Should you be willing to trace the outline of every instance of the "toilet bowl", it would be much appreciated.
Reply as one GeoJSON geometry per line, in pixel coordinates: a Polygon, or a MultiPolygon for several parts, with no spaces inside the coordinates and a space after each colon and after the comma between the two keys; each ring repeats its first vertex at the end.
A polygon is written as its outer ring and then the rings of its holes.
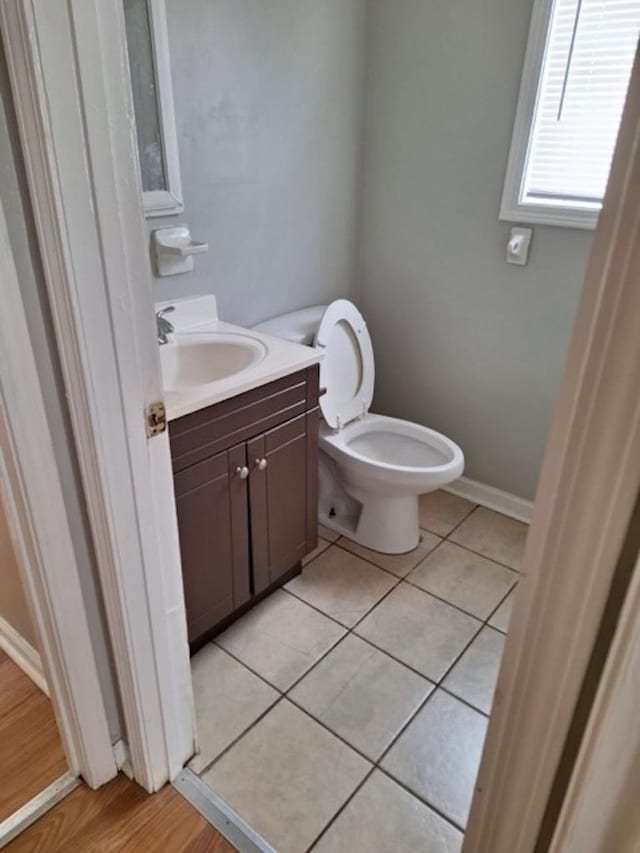
{"type": "Polygon", "coordinates": [[[447,437],[429,428],[407,421],[371,413],[375,373],[372,343],[364,319],[352,302],[340,299],[327,306],[318,306],[275,318],[257,326],[261,331],[318,347],[324,354],[320,367],[320,406],[323,419],[320,429],[321,464],[319,518],[326,526],[374,550],[391,554],[407,552],[415,548],[419,540],[418,496],[449,484],[463,474],[464,457],[460,448],[447,437]]]}

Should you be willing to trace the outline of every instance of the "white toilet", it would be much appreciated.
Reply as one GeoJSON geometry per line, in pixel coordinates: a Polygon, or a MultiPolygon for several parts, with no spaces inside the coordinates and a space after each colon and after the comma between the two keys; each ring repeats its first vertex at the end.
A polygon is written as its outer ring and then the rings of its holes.
{"type": "Polygon", "coordinates": [[[374,550],[391,554],[407,552],[415,548],[419,541],[418,496],[450,483],[463,474],[464,454],[455,443],[438,432],[411,422],[373,414],[369,410],[373,398],[375,373],[372,343],[363,317],[351,301],[340,299],[328,306],[316,306],[276,317],[254,327],[265,333],[317,347],[325,353],[320,366],[321,410],[324,421],[320,428],[320,473],[319,520],[328,527],[374,550]]]}

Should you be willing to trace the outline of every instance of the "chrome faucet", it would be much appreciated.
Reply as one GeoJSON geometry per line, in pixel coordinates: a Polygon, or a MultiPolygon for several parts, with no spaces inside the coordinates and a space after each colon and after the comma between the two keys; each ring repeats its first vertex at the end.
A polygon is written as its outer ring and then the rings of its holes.
{"type": "Polygon", "coordinates": [[[175,306],[168,306],[156,312],[157,334],[158,343],[161,345],[168,343],[168,335],[174,332],[174,326],[170,321],[166,319],[164,315],[175,310],[175,306]]]}

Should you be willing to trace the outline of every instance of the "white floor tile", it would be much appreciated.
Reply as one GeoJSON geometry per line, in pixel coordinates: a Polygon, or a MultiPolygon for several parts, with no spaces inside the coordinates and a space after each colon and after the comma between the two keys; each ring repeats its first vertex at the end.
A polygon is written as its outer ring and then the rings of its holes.
{"type": "Polygon", "coordinates": [[[437,596],[483,620],[487,619],[497,605],[518,580],[517,573],[475,553],[452,543],[445,541],[423,560],[407,578],[409,582],[437,596]]]}
{"type": "Polygon", "coordinates": [[[457,543],[516,570],[520,568],[528,528],[526,524],[479,506],[451,535],[451,541],[457,543]]]}
{"type": "Polygon", "coordinates": [[[515,588],[507,597],[498,608],[489,621],[489,624],[493,627],[507,634],[511,615],[515,593],[515,588]]]}
{"type": "Polygon", "coordinates": [[[466,825],[486,732],[487,721],[485,717],[442,691],[437,690],[394,745],[382,762],[382,768],[462,828],[466,825]]]}
{"type": "Polygon", "coordinates": [[[397,583],[397,579],[360,558],[335,545],[325,551],[303,570],[302,574],[297,576],[286,585],[286,589],[347,627],[352,627],[397,583]]]}
{"type": "Polygon", "coordinates": [[[419,513],[420,527],[440,536],[447,536],[467,516],[472,512],[475,506],[472,502],[444,491],[439,490],[420,496],[419,502],[419,513]]]}
{"type": "Polygon", "coordinates": [[[340,546],[363,558],[398,577],[403,578],[428,554],[442,541],[439,537],[427,531],[421,531],[419,545],[412,551],[398,555],[381,553],[365,547],[343,536],[339,541],[340,546]]]}
{"type": "Polygon", "coordinates": [[[280,694],[218,647],[208,644],[192,658],[191,665],[196,716],[197,733],[200,750],[188,766],[197,774],[210,763],[278,699],[280,694]]]}
{"type": "Polygon", "coordinates": [[[217,638],[215,642],[281,691],[285,691],[317,661],[322,655],[344,635],[344,629],[312,608],[282,590],[278,590],[246,614],[217,638]]]}
{"type": "Polygon", "coordinates": [[[376,769],[313,849],[314,853],[457,853],[461,850],[463,837],[459,831],[384,774],[376,769]]]}
{"type": "Polygon", "coordinates": [[[370,770],[370,764],[284,698],[204,774],[203,780],[263,838],[280,853],[303,853],[318,836],[370,770]]]}
{"type": "Polygon", "coordinates": [[[442,685],[448,690],[486,714],[490,713],[499,668],[504,648],[505,639],[504,635],[490,627],[485,627],[446,677],[442,685]]]}
{"type": "Polygon", "coordinates": [[[357,634],[402,661],[433,681],[439,681],[481,627],[479,621],[442,602],[403,581],[356,628],[357,634]]]}
{"type": "Polygon", "coordinates": [[[336,646],[289,694],[293,700],[334,732],[372,760],[377,760],[433,689],[432,684],[354,635],[349,635],[336,646]]]}

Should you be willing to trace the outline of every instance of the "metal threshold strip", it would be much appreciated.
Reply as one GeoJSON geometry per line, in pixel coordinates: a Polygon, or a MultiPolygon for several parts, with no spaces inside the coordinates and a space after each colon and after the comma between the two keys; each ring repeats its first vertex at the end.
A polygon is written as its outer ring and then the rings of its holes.
{"type": "Polygon", "coordinates": [[[52,783],[8,817],[0,822],[0,850],[4,847],[81,784],[80,778],[72,773],[68,772],[52,783]]]}
{"type": "Polygon", "coordinates": [[[241,853],[276,853],[275,849],[247,824],[244,820],[191,770],[185,768],[172,783],[174,788],[212,825],[241,853]]]}

